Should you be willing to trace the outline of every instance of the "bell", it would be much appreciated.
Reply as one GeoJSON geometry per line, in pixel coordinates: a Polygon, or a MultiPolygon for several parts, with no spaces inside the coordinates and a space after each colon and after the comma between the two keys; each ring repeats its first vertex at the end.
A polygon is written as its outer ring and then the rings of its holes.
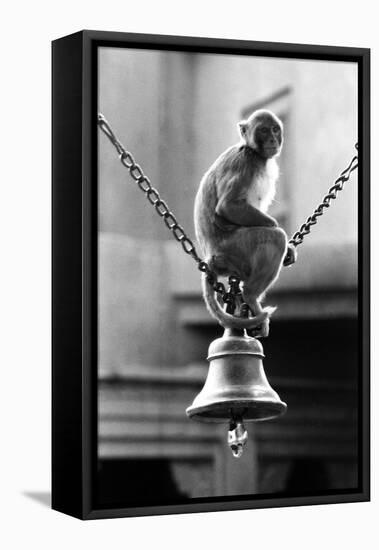
{"type": "Polygon", "coordinates": [[[264,357],[262,344],[256,339],[247,335],[245,330],[226,328],[223,336],[211,342],[207,358],[210,363],[208,375],[204,387],[194,400],[191,406],[187,408],[186,413],[190,418],[201,422],[230,423],[229,440],[234,456],[240,456],[247,437],[244,427],[243,422],[259,421],[272,419],[286,412],[287,406],[270,386],[265,374],[262,361],[264,357]]]}

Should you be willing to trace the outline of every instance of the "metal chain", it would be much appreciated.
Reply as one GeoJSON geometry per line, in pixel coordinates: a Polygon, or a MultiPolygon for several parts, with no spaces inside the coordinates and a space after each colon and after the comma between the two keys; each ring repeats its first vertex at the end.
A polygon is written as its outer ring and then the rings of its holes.
{"type": "Polygon", "coordinates": [[[151,205],[154,206],[157,213],[163,220],[166,226],[172,233],[177,241],[180,242],[185,253],[191,256],[197,264],[199,270],[207,275],[207,280],[214,290],[216,292],[220,294],[224,303],[228,304],[228,309],[232,312],[235,307],[235,301],[238,294],[240,294],[239,285],[240,280],[236,277],[229,277],[230,290],[227,291],[224,284],[218,280],[217,275],[202,258],[200,258],[192,241],[187,235],[166,203],[160,196],[159,192],[152,186],[150,180],[144,173],[140,165],[137,164],[132,154],[124,148],[114,133],[109,124],[103,115],[98,113],[98,124],[100,128],[114,146],[124,167],[127,168],[131,176],[138,186],[145,194],[151,205]]]}
{"type": "MultiPolygon", "coordinates": [[[[352,159],[348,167],[344,170],[341,173],[327,193],[318,207],[314,211],[312,215],[308,217],[305,223],[301,225],[300,229],[295,233],[289,241],[289,243],[296,247],[303,242],[305,235],[309,234],[311,230],[311,227],[317,223],[319,217],[324,213],[324,209],[329,207],[332,199],[336,199],[338,192],[342,190],[345,184],[349,179],[351,174],[358,166],[358,153],[352,159]]],[[[358,142],[354,145],[358,152],[358,142]]]]}

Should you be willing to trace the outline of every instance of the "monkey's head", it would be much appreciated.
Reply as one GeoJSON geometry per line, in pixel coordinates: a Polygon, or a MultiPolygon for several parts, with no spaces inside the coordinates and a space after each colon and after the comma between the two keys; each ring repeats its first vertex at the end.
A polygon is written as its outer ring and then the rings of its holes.
{"type": "Polygon", "coordinates": [[[276,156],[280,154],[283,141],[283,124],[275,114],[268,110],[260,110],[254,111],[247,120],[242,121],[238,124],[242,140],[262,157],[268,159],[276,156]]]}

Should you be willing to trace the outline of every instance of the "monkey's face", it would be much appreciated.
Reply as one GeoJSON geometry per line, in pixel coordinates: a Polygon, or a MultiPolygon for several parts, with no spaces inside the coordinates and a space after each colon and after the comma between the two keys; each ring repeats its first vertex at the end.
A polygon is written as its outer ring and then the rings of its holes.
{"type": "Polygon", "coordinates": [[[283,139],[283,127],[281,122],[272,112],[265,110],[259,110],[252,114],[247,121],[243,121],[239,123],[241,135],[246,144],[257,152],[261,157],[268,159],[279,155],[281,150],[283,139]]]}
{"type": "Polygon", "coordinates": [[[264,158],[271,158],[280,154],[282,143],[282,130],[280,125],[274,120],[270,121],[266,121],[256,125],[254,139],[256,151],[264,158]]]}

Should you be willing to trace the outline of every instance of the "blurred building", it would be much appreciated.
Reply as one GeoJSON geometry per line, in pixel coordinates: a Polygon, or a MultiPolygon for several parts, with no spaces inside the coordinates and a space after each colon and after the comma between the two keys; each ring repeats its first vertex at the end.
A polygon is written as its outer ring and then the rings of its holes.
{"type": "MultiPolygon", "coordinates": [[[[222,332],[207,312],[201,297],[199,273],[192,259],[187,257],[118,160],[114,149],[101,133],[99,141],[99,497],[103,504],[175,501],[188,497],[273,493],[310,494],[331,490],[356,488],[358,481],[357,405],[358,401],[357,247],[357,173],[299,249],[299,259],[293,267],[285,269],[266,302],[277,306],[269,338],[263,341],[266,356],[265,370],[271,384],[288,404],[288,413],[279,419],[249,426],[249,445],[242,459],[234,460],[226,443],[226,426],[198,424],[187,419],[185,412],[202,386],[207,372],[207,345],[222,332]]],[[[285,123],[285,143],[280,161],[281,175],[276,203],[270,211],[291,235],[312,212],[354,152],[357,135],[357,68],[354,64],[218,55],[102,48],[99,55],[99,107],[126,148],[130,150],[190,236],[194,236],[192,215],[194,198],[203,173],[223,150],[238,140],[237,122],[259,107],[271,108],[285,123]]]]}

